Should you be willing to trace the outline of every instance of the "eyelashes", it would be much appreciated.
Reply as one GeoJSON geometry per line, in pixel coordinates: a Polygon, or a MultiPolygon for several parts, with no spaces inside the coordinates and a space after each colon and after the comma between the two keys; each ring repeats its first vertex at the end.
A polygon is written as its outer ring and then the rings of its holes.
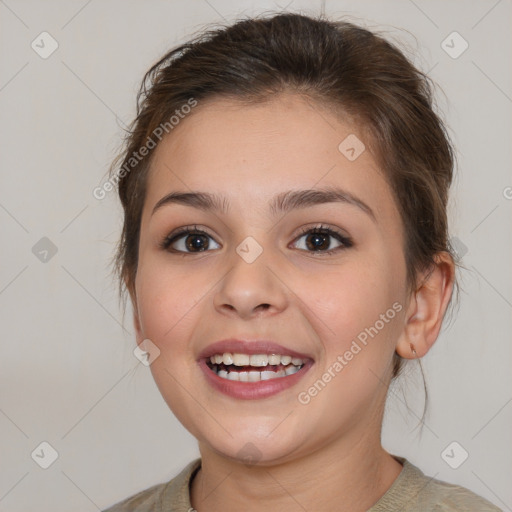
{"type": "MultiPolygon", "coordinates": [[[[294,243],[302,238],[306,236],[306,248],[301,250],[315,254],[328,255],[352,247],[353,243],[351,239],[337,230],[324,225],[318,225],[318,226],[303,228],[294,240],[294,243]],[[324,246],[330,247],[332,242],[328,239],[335,239],[340,245],[334,248],[323,250],[324,246]],[[308,250],[309,247],[314,250],[308,250]]],[[[194,225],[181,228],[167,236],[159,243],[159,247],[163,250],[173,253],[179,253],[183,255],[190,254],[195,254],[211,250],[208,239],[214,239],[210,234],[194,225]],[[174,245],[181,245],[180,249],[171,246],[174,245]]],[[[218,248],[221,246],[212,248],[214,249],[218,248]]]]}
{"type": "MultiPolygon", "coordinates": [[[[322,225],[320,225],[312,228],[310,227],[303,228],[295,240],[298,240],[308,235],[318,235],[313,237],[316,240],[324,240],[331,238],[333,238],[338,241],[341,245],[332,249],[326,250],[317,250],[307,251],[307,249],[300,249],[317,254],[326,255],[332,254],[341,250],[344,250],[353,246],[353,243],[351,239],[335,229],[322,225]]],[[[317,249],[321,248],[321,245],[313,245],[313,247],[317,249]]],[[[329,247],[332,244],[328,243],[329,247]]]]}
{"type": "MultiPolygon", "coordinates": [[[[195,241],[201,238],[203,239],[207,237],[214,238],[206,232],[200,229],[195,226],[191,227],[187,227],[181,228],[177,231],[165,237],[162,241],[160,245],[161,249],[170,251],[171,252],[180,252],[185,253],[188,251],[184,251],[173,249],[171,251],[170,247],[177,241],[185,237],[185,236],[193,238],[192,235],[195,235],[195,241]]],[[[206,248],[200,248],[198,252],[204,252],[206,248]]],[[[194,251],[190,252],[194,254],[194,251]]]]}

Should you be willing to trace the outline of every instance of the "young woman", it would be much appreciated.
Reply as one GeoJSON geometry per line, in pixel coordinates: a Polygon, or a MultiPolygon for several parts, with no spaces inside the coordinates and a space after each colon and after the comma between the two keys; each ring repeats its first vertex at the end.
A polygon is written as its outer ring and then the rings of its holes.
{"type": "Polygon", "coordinates": [[[231,26],[208,32],[167,54],[147,72],[138,99],[138,111],[124,150],[111,170],[124,208],[124,226],[116,260],[122,287],[131,295],[138,346],[145,354],[158,387],[173,413],[198,440],[201,456],[169,482],[155,485],[111,507],[108,511],[348,511],[496,511],[500,509],[467,489],[430,478],[410,462],[383,449],[380,436],[388,387],[409,359],[422,358],[435,343],[454,290],[456,265],[449,246],[446,208],[453,167],[453,151],[443,124],[433,110],[430,80],[382,37],[350,23],[288,14],[242,20],[231,26]]]}

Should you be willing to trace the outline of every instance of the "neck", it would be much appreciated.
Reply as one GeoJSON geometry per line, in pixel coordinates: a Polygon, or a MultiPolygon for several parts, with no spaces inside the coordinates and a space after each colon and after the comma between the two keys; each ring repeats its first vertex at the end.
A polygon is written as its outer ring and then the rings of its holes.
{"type": "Polygon", "coordinates": [[[310,454],[279,464],[251,466],[223,457],[200,443],[202,465],[191,485],[191,503],[196,512],[227,512],[243,510],[247,512],[266,510],[286,510],[290,512],[309,510],[329,510],[357,512],[365,512],[382,497],[398,476],[402,468],[401,464],[382,448],[379,437],[373,440],[353,433],[324,446],[310,454]]]}

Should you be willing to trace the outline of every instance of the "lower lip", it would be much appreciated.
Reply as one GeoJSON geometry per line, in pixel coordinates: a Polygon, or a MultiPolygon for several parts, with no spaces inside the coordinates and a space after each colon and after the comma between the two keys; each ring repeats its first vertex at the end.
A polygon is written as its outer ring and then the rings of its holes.
{"type": "Polygon", "coordinates": [[[300,381],[312,365],[312,361],[306,362],[299,371],[291,375],[263,381],[255,382],[247,382],[233,381],[220,377],[207,366],[206,360],[202,359],[198,363],[206,378],[209,384],[217,390],[231,397],[247,400],[261,399],[275,395],[280,392],[290,388],[300,381]]]}

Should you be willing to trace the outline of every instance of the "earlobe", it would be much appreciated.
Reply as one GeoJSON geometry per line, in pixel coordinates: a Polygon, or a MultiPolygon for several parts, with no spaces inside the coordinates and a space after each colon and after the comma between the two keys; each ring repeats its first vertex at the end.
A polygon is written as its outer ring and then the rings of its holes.
{"type": "Polygon", "coordinates": [[[396,346],[396,352],[402,357],[408,359],[421,358],[431,349],[439,335],[443,319],[453,291],[455,268],[451,255],[444,251],[436,255],[434,268],[423,275],[420,286],[412,295],[406,315],[405,324],[396,346]]]}

